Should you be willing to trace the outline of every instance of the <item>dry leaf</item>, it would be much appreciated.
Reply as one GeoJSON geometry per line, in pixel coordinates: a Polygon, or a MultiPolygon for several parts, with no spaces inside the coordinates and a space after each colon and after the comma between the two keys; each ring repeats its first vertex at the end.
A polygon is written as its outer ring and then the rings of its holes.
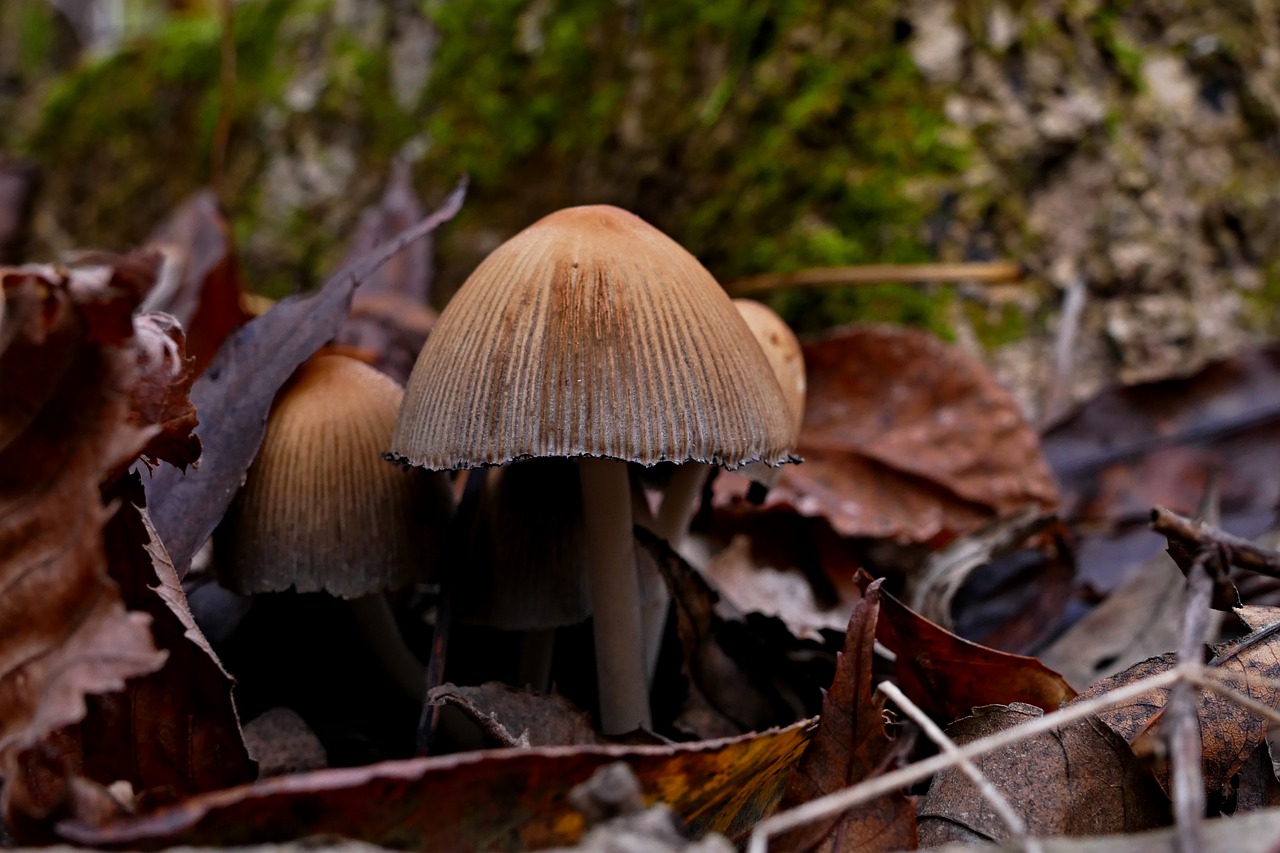
{"type": "Polygon", "coordinates": [[[775,805],[791,768],[808,742],[811,725],[807,720],[784,729],[730,739],[669,746],[590,746],[492,750],[295,775],[197,796],[177,806],[98,828],[71,821],[59,827],[64,836],[80,844],[147,850],[186,844],[228,846],[264,843],[321,834],[340,835],[400,849],[466,851],[524,850],[576,842],[583,830],[583,818],[567,801],[569,790],[604,765],[623,759],[638,775],[648,802],[666,802],[699,834],[714,831],[739,839],[775,805]]]}
{"type": "MultiPolygon", "coordinates": [[[[1098,835],[1107,833],[1140,831],[1162,825],[1168,821],[1168,803],[1146,767],[1136,759],[1128,745],[1095,717],[1088,717],[1049,732],[1025,739],[974,759],[976,765],[1021,816],[1031,837],[1098,835]]],[[[1009,827],[999,818],[987,800],[960,769],[954,767],[938,772],[918,808],[921,847],[933,847],[953,841],[972,843],[1002,840],[1010,836],[1009,827]]],[[[984,706],[949,726],[946,733],[961,746],[1043,716],[1040,708],[1016,704],[1009,706],[984,706]]]]}
{"type": "MultiPolygon", "coordinates": [[[[896,669],[899,685],[906,695],[932,715],[950,719],[964,715],[976,706],[1022,702],[1052,712],[1062,703],[1074,697],[1075,693],[1062,677],[1032,658],[996,651],[965,640],[940,628],[912,611],[888,594],[882,594],[880,619],[877,624],[877,639],[897,655],[896,669]]],[[[868,575],[860,572],[859,581],[865,588],[874,581],[868,575]]]]}
{"type": "Polygon", "coordinates": [[[202,190],[182,203],[148,238],[147,244],[161,249],[167,255],[164,273],[147,298],[142,310],[167,312],[177,318],[187,334],[187,352],[194,360],[193,374],[198,375],[206,369],[225,339],[250,318],[240,302],[243,290],[230,226],[212,190],[202,190]]]}
{"type": "Polygon", "coordinates": [[[476,686],[441,685],[429,691],[426,704],[455,707],[479,728],[487,741],[494,745],[510,747],[550,746],[600,743],[600,739],[592,725],[590,717],[562,696],[541,694],[512,687],[498,681],[476,686]]]}
{"type": "MultiPolygon", "coordinates": [[[[1264,738],[1268,723],[1252,712],[1210,691],[1198,691],[1204,785],[1208,794],[1214,795],[1237,773],[1264,738]]],[[[1267,706],[1275,707],[1280,701],[1280,625],[1279,620],[1259,628],[1245,637],[1214,647],[1214,657],[1206,666],[1218,669],[1229,685],[1267,706]]],[[[1153,689],[1134,699],[1101,712],[1098,716],[1139,752],[1159,754],[1160,723],[1168,697],[1168,689],[1153,689]]],[[[1168,653],[1133,666],[1119,674],[1097,682],[1079,696],[1082,700],[1167,670],[1176,665],[1176,654],[1168,653]]],[[[1157,769],[1156,778],[1168,789],[1167,767],[1157,769]]]]}
{"type": "Polygon", "coordinates": [[[154,647],[145,614],[127,612],[114,582],[108,577],[102,532],[111,514],[98,491],[105,476],[131,463],[151,434],[129,422],[131,389],[139,374],[132,313],[147,283],[120,270],[146,260],[124,258],[119,265],[68,270],[43,266],[0,270],[4,309],[0,337],[0,586],[0,624],[6,627],[0,643],[0,769],[7,778],[3,806],[7,822],[37,823],[66,804],[61,764],[34,754],[50,733],[79,721],[86,714],[85,695],[121,689],[126,678],[157,670],[166,657],[154,647]],[[21,767],[42,767],[46,785],[26,776],[21,767]]]}
{"type": "Polygon", "coordinates": [[[120,586],[127,607],[150,614],[156,643],[169,654],[161,670],[129,681],[123,692],[95,698],[80,728],[83,750],[83,774],[105,785],[122,779],[130,782],[137,797],[144,803],[162,805],[193,794],[251,781],[257,773],[244,745],[231,693],[232,681],[193,619],[177,576],[142,507],[142,487],[135,474],[125,479],[114,493],[121,505],[106,529],[106,548],[112,577],[120,586]]]}
{"type": "MultiPolygon", "coordinates": [[[[884,731],[884,698],[876,693],[872,682],[873,648],[880,603],[880,581],[868,585],[849,622],[844,650],[838,659],[835,679],[824,700],[819,725],[784,794],[780,809],[790,808],[857,783],[885,771],[892,759],[901,754],[903,744],[896,744],[884,731]]],[[[848,853],[916,848],[915,808],[912,800],[899,791],[881,797],[832,819],[815,822],[777,839],[778,849],[848,853]]]]}
{"type": "MultiPolygon", "coordinates": [[[[920,543],[969,531],[994,515],[1008,514],[1034,505],[1045,509],[1057,504],[1057,490],[1036,438],[1013,398],[976,358],[919,330],[882,326],[845,327],[803,345],[808,377],[808,400],[797,452],[806,462],[785,468],[767,503],[786,503],[805,515],[823,515],[843,536],[885,538],[920,543]]],[[[734,492],[730,478],[724,478],[719,493],[734,492]]]]}

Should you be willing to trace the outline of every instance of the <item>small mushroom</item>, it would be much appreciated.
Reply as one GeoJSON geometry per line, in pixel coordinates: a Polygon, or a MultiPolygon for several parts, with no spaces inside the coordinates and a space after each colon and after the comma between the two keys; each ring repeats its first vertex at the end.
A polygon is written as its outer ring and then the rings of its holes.
{"type": "Polygon", "coordinates": [[[321,592],[350,600],[358,623],[398,684],[416,699],[421,699],[423,665],[404,644],[382,593],[426,579],[442,544],[453,501],[443,475],[393,469],[378,458],[391,435],[403,392],[395,382],[368,365],[346,356],[323,354],[306,361],[277,396],[269,416],[262,445],[215,536],[219,582],[236,593],[249,594],[295,590],[302,593],[321,592]]]}
{"type": "Polygon", "coordinates": [[[609,206],[586,206],[554,212],[500,246],[479,265],[444,310],[411,375],[388,458],[436,470],[503,464],[525,457],[576,457],[581,481],[603,730],[612,734],[650,725],[637,579],[633,550],[631,492],[625,463],[700,462],[735,467],[758,460],[775,466],[788,460],[795,437],[781,391],[764,356],[726,294],[698,261],[671,239],[632,214],[609,206]]]}

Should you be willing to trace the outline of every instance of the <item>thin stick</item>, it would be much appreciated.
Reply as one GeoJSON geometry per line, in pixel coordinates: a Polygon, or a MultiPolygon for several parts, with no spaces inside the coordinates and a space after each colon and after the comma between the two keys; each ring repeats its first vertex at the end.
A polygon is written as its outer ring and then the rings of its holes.
{"type": "Polygon", "coordinates": [[[884,681],[877,688],[902,709],[943,752],[955,759],[956,763],[978,790],[988,801],[997,815],[1005,824],[1012,836],[1021,842],[1028,853],[1037,853],[1042,847],[1036,840],[1029,838],[1026,824],[1003,795],[970,759],[961,754],[956,743],[950,738],[917,706],[894,685],[884,681]]]}
{"type": "Polygon", "coordinates": [[[1188,518],[1163,507],[1156,507],[1152,510],[1151,528],[1171,539],[1177,539],[1194,551],[1199,548],[1216,546],[1225,549],[1227,563],[1271,577],[1280,578],[1280,554],[1228,533],[1206,523],[1188,518]]]}
{"type": "MultiPolygon", "coordinates": [[[[957,756],[939,755],[810,801],[790,810],[772,816],[757,824],[749,841],[746,853],[767,853],[769,838],[814,821],[834,817],[852,807],[903,787],[923,780],[941,770],[956,765],[957,756]]],[[[1150,690],[1167,687],[1186,677],[1181,667],[1176,667],[1091,699],[1075,702],[1059,710],[1019,726],[987,737],[958,748],[957,755],[970,759],[1018,742],[1139,696],[1150,690]]]]}
{"type": "Polygon", "coordinates": [[[991,262],[958,263],[882,264],[819,268],[783,273],[769,273],[744,277],[729,282],[725,289],[734,296],[785,288],[888,283],[915,283],[967,281],[977,281],[996,284],[1021,281],[1026,275],[1021,265],[1005,261],[991,262]]]}
{"type": "MultiPolygon", "coordinates": [[[[1194,853],[1202,849],[1203,819],[1206,803],[1201,763],[1202,749],[1195,689],[1190,679],[1182,679],[1171,689],[1166,710],[1169,721],[1169,746],[1172,758],[1171,782],[1175,824],[1179,830],[1175,835],[1175,849],[1183,853],[1194,853]]],[[[1210,563],[1216,556],[1216,550],[1203,552],[1194,560],[1187,577],[1187,599],[1183,613],[1178,654],[1180,666],[1185,670],[1201,664],[1203,647],[1213,595],[1214,583],[1210,563]]]]}

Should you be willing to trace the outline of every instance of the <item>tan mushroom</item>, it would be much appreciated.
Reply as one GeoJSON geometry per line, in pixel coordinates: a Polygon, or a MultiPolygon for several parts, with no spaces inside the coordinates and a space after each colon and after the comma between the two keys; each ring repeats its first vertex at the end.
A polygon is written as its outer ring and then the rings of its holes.
{"type": "Polygon", "coordinates": [[[579,458],[603,728],[614,733],[650,725],[632,540],[631,497],[625,463],[699,462],[737,467],[757,460],[774,465],[787,461],[794,436],[782,392],[748,328],[711,275],[683,248],[636,216],[608,205],[565,209],[545,217],[496,249],[471,275],[442,314],[411,375],[388,458],[437,470],[501,464],[525,457],[557,456],[579,458]]]}
{"type": "Polygon", "coordinates": [[[351,600],[358,622],[402,688],[420,700],[422,689],[422,665],[402,643],[382,593],[425,579],[442,546],[453,500],[443,475],[397,471],[378,458],[393,430],[403,392],[395,382],[364,363],[342,355],[319,355],[304,363],[277,396],[269,416],[262,445],[215,537],[218,571],[221,584],[243,595],[282,591],[321,592],[351,600]]]}

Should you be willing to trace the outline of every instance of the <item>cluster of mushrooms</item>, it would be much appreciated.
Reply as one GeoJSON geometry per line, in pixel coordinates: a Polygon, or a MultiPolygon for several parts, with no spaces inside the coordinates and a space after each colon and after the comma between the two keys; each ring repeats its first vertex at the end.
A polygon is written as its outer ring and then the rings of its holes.
{"type": "Polygon", "coordinates": [[[651,727],[648,692],[668,604],[662,579],[638,575],[632,525],[644,525],[679,548],[711,466],[742,468],[763,482],[792,457],[804,404],[804,369],[795,338],[778,317],[759,303],[730,300],[708,271],[676,242],[631,213],[609,206],[584,206],[554,212],[505,242],[481,263],[448,304],[418,357],[406,389],[364,363],[343,355],[319,355],[304,364],[275,400],[264,443],[221,529],[217,560],[221,583],[237,592],[322,591],[351,600],[358,622],[402,688],[421,697],[425,668],[399,638],[383,592],[430,579],[442,561],[464,550],[476,570],[457,589],[456,611],[460,619],[528,632],[521,677],[536,685],[547,678],[550,636],[556,627],[593,618],[601,730],[610,735],[651,727]],[[444,472],[491,467],[467,520],[466,547],[448,549],[454,492],[444,472]],[[628,467],[676,464],[655,513],[628,467]],[[328,508],[325,516],[300,509],[309,504],[328,508]]]}

